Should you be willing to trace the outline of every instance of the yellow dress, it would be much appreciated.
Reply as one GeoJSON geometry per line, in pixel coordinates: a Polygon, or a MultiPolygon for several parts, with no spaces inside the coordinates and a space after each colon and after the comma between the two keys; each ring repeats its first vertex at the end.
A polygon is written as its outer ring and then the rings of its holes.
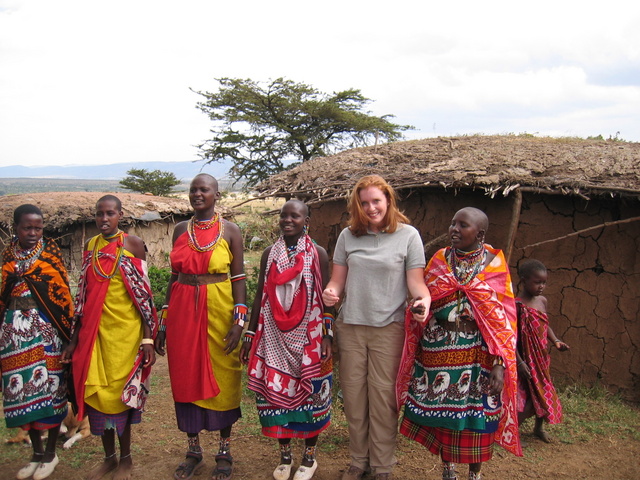
{"type": "MultiPolygon", "coordinates": [[[[224,411],[240,407],[241,393],[240,385],[241,379],[241,366],[238,354],[241,344],[229,355],[224,354],[225,343],[224,338],[233,324],[233,315],[229,313],[233,311],[234,304],[231,292],[231,283],[228,279],[222,282],[207,285],[208,337],[208,343],[212,367],[221,393],[214,397],[193,402],[199,406],[211,410],[224,411]],[[222,322],[221,319],[228,319],[222,322]]],[[[229,272],[229,264],[232,256],[227,242],[223,238],[215,250],[222,249],[211,255],[208,268],[208,273],[229,272]]]]}
{"type": "MultiPolygon", "coordinates": [[[[122,391],[133,366],[143,335],[143,322],[140,314],[130,297],[119,271],[111,278],[104,303],[97,337],[95,342],[85,385],[85,403],[102,413],[111,414],[118,414],[130,408],[121,401],[122,391]]],[[[110,243],[99,235],[89,241],[88,249],[93,250],[96,240],[100,249],[110,243]]],[[[132,253],[125,249],[124,254],[133,258],[132,253]]]]}

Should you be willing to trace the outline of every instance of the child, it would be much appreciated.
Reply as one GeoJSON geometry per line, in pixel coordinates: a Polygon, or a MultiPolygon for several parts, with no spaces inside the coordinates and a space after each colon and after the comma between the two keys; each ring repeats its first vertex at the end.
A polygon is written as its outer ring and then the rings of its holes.
{"type": "Polygon", "coordinates": [[[245,335],[240,357],[242,362],[249,365],[248,388],[256,392],[256,399],[263,435],[278,439],[280,446],[280,463],[273,473],[275,480],[288,480],[292,467],[291,438],[304,438],[306,448],[293,480],[308,480],[313,477],[318,464],[314,457],[318,436],[330,423],[332,372],[332,314],[324,308],[321,296],[329,277],[328,257],[325,249],[313,243],[307,232],[309,217],[308,207],[300,200],[290,200],[282,207],[279,223],[282,235],[274,244],[266,249],[262,256],[257,292],[254,300],[249,328],[245,335]]]}
{"type": "Polygon", "coordinates": [[[551,441],[543,426],[543,421],[553,424],[560,423],[562,418],[562,409],[550,375],[550,358],[546,340],[550,339],[559,351],[568,351],[569,346],[558,339],[549,324],[547,313],[547,299],[542,295],[547,279],[547,269],[540,261],[531,259],[523,262],[518,270],[522,290],[517,301],[518,323],[518,349],[517,354],[519,381],[518,390],[518,419],[520,425],[527,418],[536,415],[534,434],[546,443],[551,441]]]}
{"type": "Polygon", "coordinates": [[[2,288],[0,298],[0,362],[2,374],[3,408],[7,427],[20,427],[28,432],[33,448],[33,455],[29,463],[17,473],[16,479],[32,478],[39,480],[49,477],[58,463],[56,444],[61,423],[67,414],[67,392],[65,374],[61,360],[63,343],[69,340],[71,319],[73,315],[73,304],[70,293],[68,277],[59,248],[52,240],[43,238],[43,215],[39,208],[25,203],[14,210],[14,229],[16,236],[2,253],[2,288]],[[48,441],[44,449],[41,435],[44,430],[48,430],[48,441]]]}
{"type": "Polygon", "coordinates": [[[154,340],[157,320],[146,270],[145,245],[139,237],[125,234],[117,226],[123,215],[120,200],[111,194],[97,200],[95,221],[100,233],[86,243],[77,299],[72,339],[64,354],[64,360],[73,362],[74,384],[79,417],[88,414],[92,434],[101,436],[105,454],[104,462],[86,477],[95,480],[114,470],[114,480],[124,480],[131,478],[133,467],[131,456],[131,425],[140,422],[147,390],[144,384],[148,379],[149,371],[155,361],[154,340]],[[117,431],[120,447],[120,460],[116,459],[115,435],[117,431]]]}

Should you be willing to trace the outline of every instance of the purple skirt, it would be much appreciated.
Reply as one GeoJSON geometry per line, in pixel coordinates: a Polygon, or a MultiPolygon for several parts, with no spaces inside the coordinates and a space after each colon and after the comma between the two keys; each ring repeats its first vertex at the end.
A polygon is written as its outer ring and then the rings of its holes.
{"type": "Polygon", "coordinates": [[[142,411],[132,408],[117,414],[106,414],[99,411],[86,404],[85,405],[85,409],[89,418],[90,430],[92,434],[102,436],[107,429],[115,429],[119,437],[122,435],[127,424],[137,424],[141,422],[142,411]]]}
{"type": "Polygon", "coordinates": [[[203,430],[210,431],[218,431],[234,424],[241,416],[241,411],[240,407],[226,411],[217,411],[206,409],[192,403],[183,403],[175,402],[176,417],[179,430],[186,433],[196,434],[203,430]]]}

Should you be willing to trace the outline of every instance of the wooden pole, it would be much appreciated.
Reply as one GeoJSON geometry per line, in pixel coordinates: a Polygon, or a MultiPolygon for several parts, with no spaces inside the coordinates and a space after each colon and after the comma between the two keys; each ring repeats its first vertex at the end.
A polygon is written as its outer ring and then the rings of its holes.
{"type": "Polygon", "coordinates": [[[524,246],[519,249],[524,250],[528,248],[531,248],[565,239],[574,236],[594,230],[606,227],[622,224],[635,222],[640,220],[640,216],[636,216],[638,217],[633,217],[616,221],[607,222],[570,233],[562,236],[536,243],[524,246]]]}
{"type": "Polygon", "coordinates": [[[517,234],[520,219],[522,202],[522,193],[520,188],[515,189],[515,195],[512,210],[511,220],[507,239],[506,250],[506,258],[507,264],[509,264],[515,241],[517,234]]]}

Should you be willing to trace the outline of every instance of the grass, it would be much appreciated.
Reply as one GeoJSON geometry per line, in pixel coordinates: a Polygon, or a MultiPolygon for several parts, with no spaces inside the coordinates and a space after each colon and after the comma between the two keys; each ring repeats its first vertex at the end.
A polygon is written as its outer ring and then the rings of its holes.
{"type": "Polygon", "coordinates": [[[618,439],[640,441],[640,408],[626,404],[619,396],[610,393],[602,386],[588,387],[576,384],[566,387],[560,391],[559,396],[563,407],[564,417],[563,423],[549,427],[552,431],[555,438],[565,443],[586,442],[595,436],[614,437],[618,439]]]}

